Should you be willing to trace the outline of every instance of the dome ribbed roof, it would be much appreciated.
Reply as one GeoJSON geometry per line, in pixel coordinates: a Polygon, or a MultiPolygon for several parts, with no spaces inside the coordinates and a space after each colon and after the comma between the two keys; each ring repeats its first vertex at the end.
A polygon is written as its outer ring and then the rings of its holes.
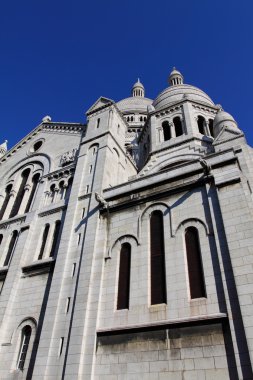
{"type": "Polygon", "coordinates": [[[147,106],[152,104],[153,100],[149,99],[150,98],[138,97],[129,97],[118,102],[117,105],[119,109],[122,113],[139,112],[143,113],[147,113],[147,106]]]}
{"type": "Polygon", "coordinates": [[[157,111],[158,110],[168,106],[172,105],[177,102],[183,100],[187,97],[190,100],[197,101],[209,105],[214,106],[214,104],[210,97],[204,92],[198,88],[191,85],[181,84],[182,85],[172,86],[167,88],[159,94],[157,98],[154,100],[153,105],[157,111]]]}
{"type": "Polygon", "coordinates": [[[236,123],[233,117],[233,116],[226,112],[222,110],[220,110],[216,115],[214,119],[214,126],[215,126],[221,123],[222,122],[228,121],[232,121],[232,122],[236,123]]]}

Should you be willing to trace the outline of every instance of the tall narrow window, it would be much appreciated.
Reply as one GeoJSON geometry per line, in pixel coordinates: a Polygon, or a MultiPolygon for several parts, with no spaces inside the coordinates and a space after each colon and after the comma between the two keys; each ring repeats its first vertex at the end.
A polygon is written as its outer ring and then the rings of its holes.
{"type": "Polygon", "coordinates": [[[21,370],[25,369],[24,368],[25,361],[27,354],[29,343],[31,336],[32,331],[31,326],[27,325],[23,327],[21,335],[21,341],[18,359],[17,368],[21,370]]]}
{"type": "Polygon", "coordinates": [[[97,119],[97,123],[96,127],[99,128],[100,124],[100,118],[97,119]]]}
{"type": "Polygon", "coordinates": [[[130,277],[131,255],[131,245],[128,243],[124,243],[121,247],[120,256],[119,277],[118,288],[118,292],[117,309],[127,309],[129,308],[129,304],[130,282],[130,277]]]}
{"type": "Polygon", "coordinates": [[[43,256],[44,253],[47,240],[50,226],[49,224],[46,224],[44,228],[44,229],[42,237],[41,245],[39,254],[38,259],[39,260],[41,260],[43,256]]]}
{"type": "Polygon", "coordinates": [[[67,189],[66,190],[65,195],[65,199],[68,199],[70,195],[73,182],[73,177],[71,177],[68,181],[67,189]]]}
{"type": "Polygon", "coordinates": [[[213,124],[213,119],[209,119],[208,123],[209,121],[209,128],[210,134],[213,138],[214,137],[213,124]]]}
{"type": "Polygon", "coordinates": [[[162,124],[163,131],[164,137],[164,141],[166,141],[171,139],[171,135],[170,126],[168,121],[164,121],[162,124]]]}
{"type": "Polygon", "coordinates": [[[32,186],[30,194],[27,205],[25,211],[25,213],[29,211],[33,200],[34,198],[35,193],[39,182],[40,176],[40,174],[38,173],[34,175],[32,181],[32,186]]]}
{"type": "Polygon", "coordinates": [[[4,214],[9,202],[11,195],[12,186],[11,184],[7,186],[5,190],[5,197],[0,213],[0,221],[3,218],[4,214]]]}
{"type": "Polygon", "coordinates": [[[199,132],[200,133],[203,135],[205,135],[205,121],[204,117],[200,116],[199,115],[197,121],[199,132]]]}
{"type": "Polygon", "coordinates": [[[183,134],[183,130],[182,123],[180,117],[175,117],[173,120],[174,125],[175,129],[175,133],[176,137],[181,136],[183,134]]]}
{"type": "Polygon", "coordinates": [[[188,227],[185,233],[185,237],[187,260],[188,268],[189,282],[191,298],[193,299],[195,298],[206,297],[203,269],[202,264],[200,246],[199,241],[198,230],[194,227],[188,227]]]}
{"type": "Polygon", "coordinates": [[[151,213],[150,226],[150,230],[151,262],[150,261],[151,268],[151,305],[155,304],[166,303],[166,291],[165,268],[165,262],[164,239],[163,216],[162,211],[155,211],[151,213]]]}
{"type": "Polygon", "coordinates": [[[50,257],[51,257],[55,256],[59,239],[60,233],[61,223],[60,221],[56,221],[55,226],[54,232],[52,245],[50,253],[50,257]]]}
{"type": "Polygon", "coordinates": [[[22,178],[20,186],[12,209],[10,215],[10,217],[14,217],[18,212],[23,199],[23,197],[25,193],[25,186],[27,182],[30,173],[30,169],[25,169],[22,174],[22,178]]]}
{"type": "Polygon", "coordinates": [[[14,231],[13,231],[9,245],[6,257],[5,258],[4,264],[2,265],[7,266],[8,266],[14,249],[17,241],[18,233],[16,230],[14,231]]]}
{"type": "Polygon", "coordinates": [[[3,236],[4,235],[0,234],[0,247],[2,242],[3,239],[3,236]]]}

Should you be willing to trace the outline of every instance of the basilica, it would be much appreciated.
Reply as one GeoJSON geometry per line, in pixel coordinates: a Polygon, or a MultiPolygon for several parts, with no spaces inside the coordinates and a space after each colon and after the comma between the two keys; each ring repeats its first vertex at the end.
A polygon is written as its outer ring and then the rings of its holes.
{"type": "Polygon", "coordinates": [[[222,380],[253,380],[253,150],[247,143],[241,126],[203,91],[193,85],[185,84],[183,76],[175,67],[168,77],[168,86],[153,100],[145,96],[145,89],[139,78],[132,88],[131,96],[117,102],[102,95],[86,112],[87,123],[56,122],[46,115],[40,124],[8,151],[6,141],[0,147],[0,380],[7,380],[222,380]]]}

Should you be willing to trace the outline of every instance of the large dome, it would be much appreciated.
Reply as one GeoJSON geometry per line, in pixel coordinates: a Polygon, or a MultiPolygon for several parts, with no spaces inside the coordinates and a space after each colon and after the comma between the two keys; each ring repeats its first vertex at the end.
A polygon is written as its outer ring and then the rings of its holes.
{"type": "Polygon", "coordinates": [[[150,98],[138,97],[129,97],[118,102],[117,105],[119,109],[123,114],[126,113],[133,113],[138,112],[143,113],[147,113],[147,107],[152,104],[153,100],[149,99],[150,98]]]}
{"type": "Polygon", "coordinates": [[[199,102],[209,105],[214,106],[214,103],[206,93],[194,86],[185,84],[180,84],[180,85],[168,87],[158,95],[158,97],[154,100],[153,105],[157,111],[171,105],[182,100],[187,97],[188,99],[199,102]]]}

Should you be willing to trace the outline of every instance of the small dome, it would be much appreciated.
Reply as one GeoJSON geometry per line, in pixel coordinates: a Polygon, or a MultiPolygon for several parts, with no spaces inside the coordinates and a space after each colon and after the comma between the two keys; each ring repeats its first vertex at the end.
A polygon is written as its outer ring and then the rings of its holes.
{"type": "Polygon", "coordinates": [[[140,87],[144,89],[144,87],[142,83],[141,84],[139,77],[137,81],[135,84],[134,84],[132,88],[140,87]]]}
{"type": "Polygon", "coordinates": [[[152,100],[144,97],[129,97],[118,102],[117,105],[119,109],[123,114],[128,113],[143,113],[147,114],[147,107],[152,104],[152,100]]]}
{"type": "Polygon", "coordinates": [[[183,83],[183,75],[174,67],[172,71],[169,76],[168,81],[170,85],[174,86],[178,85],[182,85],[183,83]]]}
{"type": "Polygon", "coordinates": [[[220,109],[216,115],[213,122],[214,133],[214,137],[218,136],[223,127],[227,126],[229,127],[238,129],[237,123],[236,122],[233,117],[233,116],[221,109],[220,109]]]}
{"type": "Polygon", "coordinates": [[[132,90],[132,96],[135,97],[144,97],[145,95],[145,89],[143,85],[140,81],[139,78],[138,78],[137,82],[133,85],[132,90]]]}
{"type": "Polygon", "coordinates": [[[157,98],[154,100],[153,105],[157,111],[164,108],[187,98],[187,99],[211,106],[215,106],[213,102],[207,94],[198,88],[190,85],[184,84],[179,85],[174,85],[167,88],[159,94],[157,98]]]}

